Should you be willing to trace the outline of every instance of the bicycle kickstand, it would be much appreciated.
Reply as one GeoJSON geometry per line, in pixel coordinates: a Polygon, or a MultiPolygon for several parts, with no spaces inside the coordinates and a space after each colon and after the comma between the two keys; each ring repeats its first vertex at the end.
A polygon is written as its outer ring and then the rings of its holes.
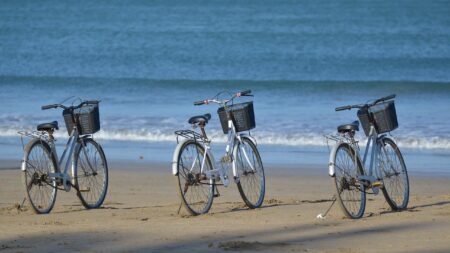
{"type": "Polygon", "coordinates": [[[337,199],[336,195],[333,195],[332,202],[330,206],[326,211],[324,214],[320,213],[318,214],[316,218],[319,219],[325,219],[325,218],[335,203],[337,199]]]}

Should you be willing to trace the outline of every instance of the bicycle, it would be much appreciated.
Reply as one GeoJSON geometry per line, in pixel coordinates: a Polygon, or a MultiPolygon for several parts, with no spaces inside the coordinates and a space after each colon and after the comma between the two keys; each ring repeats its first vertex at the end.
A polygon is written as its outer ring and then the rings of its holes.
{"type": "Polygon", "coordinates": [[[34,212],[38,214],[50,213],[56,201],[57,190],[70,191],[72,187],[77,191],[77,195],[85,209],[97,208],[101,206],[106,196],[108,185],[108,168],[106,158],[102,148],[91,136],[100,129],[99,111],[98,107],[99,101],[93,101],[85,101],[76,106],[65,106],[61,104],[54,104],[42,106],[42,110],[62,108],[67,130],[70,136],[59,161],[55,145],[54,131],[59,129],[57,121],[39,124],[36,131],[28,132],[22,131],[18,134],[32,138],[24,147],[24,154],[21,167],[22,172],[22,180],[25,186],[25,192],[34,212]],[[64,170],[61,171],[65,158],[66,160],[64,170]],[[67,172],[71,166],[71,175],[67,172]]]}
{"type": "Polygon", "coordinates": [[[409,199],[409,182],[407,170],[403,157],[395,141],[385,134],[398,128],[398,124],[394,100],[395,94],[375,100],[371,103],[338,107],[335,111],[358,109],[357,115],[368,138],[363,160],[361,160],[359,145],[354,133],[359,130],[359,121],[338,126],[338,135],[325,136],[337,142],[330,153],[329,164],[329,175],[333,177],[337,192],[336,196],[342,210],[346,217],[353,219],[361,218],[364,214],[366,201],[366,194],[378,195],[380,188],[391,209],[395,211],[402,210],[407,207],[409,199]],[[372,148],[371,153],[369,170],[366,174],[365,166],[370,147],[372,148]]]}
{"type": "Polygon", "coordinates": [[[227,135],[227,142],[225,154],[216,165],[210,146],[211,141],[206,134],[205,127],[211,118],[211,113],[192,117],[187,121],[195,128],[200,127],[201,133],[190,130],[180,130],[175,132],[178,144],[174,153],[172,165],[173,175],[177,176],[177,185],[182,204],[191,215],[200,215],[208,212],[212,205],[214,197],[219,197],[217,186],[222,185],[226,187],[230,184],[229,171],[231,169],[240,194],[247,207],[251,209],[260,207],[263,203],[265,192],[265,180],[264,169],[255,139],[249,134],[241,133],[255,128],[255,120],[253,106],[253,102],[233,104],[235,98],[246,96],[252,96],[251,91],[247,90],[232,95],[230,99],[219,100],[218,97],[225,92],[219,93],[211,99],[194,102],[196,106],[213,103],[222,106],[217,110],[221,123],[223,133],[227,135]],[[179,137],[183,137],[183,141],[179,141],[179,137]]]}

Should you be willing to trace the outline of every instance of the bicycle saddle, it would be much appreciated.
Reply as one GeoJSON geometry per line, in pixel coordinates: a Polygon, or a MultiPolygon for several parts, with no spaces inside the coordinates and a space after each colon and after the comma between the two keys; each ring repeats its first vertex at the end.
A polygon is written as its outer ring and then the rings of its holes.
{"type": "Polygon", "coordinates": [[[57,130],[59,129],[57,120],[52,122],[39,124],[37,127],[37,130],[40,131],[47,131],[55,129],[57,130]]]}
{"type": "Polygon", "coordinates": [[[343,133],[353,131],[359,131],[359,121],[355,121],[349,124],[345,124],[338,126],[337,130],[338,130],[339,133],[343,133]]]}
{"type": "Polygon", "coordinates": [[[207,124],[208,122],[211,118],[211,114],[207,113],[207,114],[195,116],[190,118],[188,121],[189,124],[195,124],[202,123],[207,124]]]}

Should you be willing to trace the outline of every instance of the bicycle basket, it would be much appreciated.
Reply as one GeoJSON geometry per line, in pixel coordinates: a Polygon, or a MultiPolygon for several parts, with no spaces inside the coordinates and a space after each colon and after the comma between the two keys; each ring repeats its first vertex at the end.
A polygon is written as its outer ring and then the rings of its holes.
{"type": "Polygon", "coordinates": [[[98,104],[88,104],[83,106],[80,108],[74,109],[72,114],[71,110],[67,109],[63,111],[63,115],[68,133],[70,136],[74,126],[74,118],[79,120],[77,126],[81,135],[92,134],[100,130],[100,126],[99,109],[98,104]]]}
{"type": "MultiPolygon", "coordinates": [[[[236,132],[240,132],[249,130],[255,128],[256,124],[255,122],[255,118],[253,106],[253,102],[246,102],[244,103],[234,104],[226,108],[231,113],[231,117],[236,129],[236,132]]],[[[228,121],[226,112],[224,107],[220,107],[217,112],[219,116],[224,135],[228,133],[228,121]]]]}
{"type": "Polygon", "coordinates": [[[389,101],[383,103],[377,104],[369,108],[369,110],[358,110],[357,115],[363,127],[366,136],[369,136],[370,130],[370,126],[369,113],[372,114],[374,121],[375,128],[379,134],[380,134],[392,131],[398,128],[398,124],[396,112],[395,105],[394,101],[389,101]]]}

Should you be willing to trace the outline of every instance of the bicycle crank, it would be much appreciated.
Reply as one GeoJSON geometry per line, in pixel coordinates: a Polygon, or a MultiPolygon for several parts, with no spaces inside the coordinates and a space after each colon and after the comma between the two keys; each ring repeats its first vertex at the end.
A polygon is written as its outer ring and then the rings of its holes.
{"type": "Polygon", "coordinates": [[[72,184],[69,175],[65,173],[50,173],[49,172],[48,177],[52,178],[57,182],[62,182],[63,187],[66,192],[69,192],[71,189],[72,184]]]}

